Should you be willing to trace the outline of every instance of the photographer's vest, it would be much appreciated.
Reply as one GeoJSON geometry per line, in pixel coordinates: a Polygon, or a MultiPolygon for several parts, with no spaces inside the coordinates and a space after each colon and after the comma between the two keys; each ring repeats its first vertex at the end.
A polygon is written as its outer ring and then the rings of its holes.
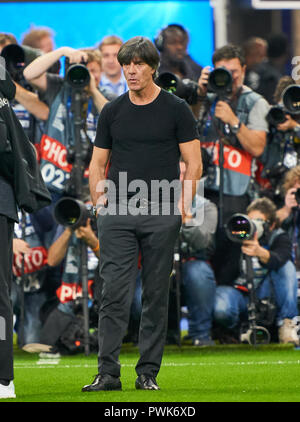
{"type": "MultiPolygon", "coordinates": [[[[24,287],[24,292],[31,292],[39,290],[43,285],[46,276],[47,262],[47,250],[38,235],[31,221],[30,215],[26,213],[25,240],[28,244],[31,250],[30,254],[25,254],[24,259],[24,273],[26,276],[24,287]]],[[[13,259],[13,273],[16,278],[16,282],[19,283],[22,275],[22,265],[23,263],[22,254],[14,254],[13,259]]],[[[15,225],[15,233],[18,238],[22,238],[22,228],[21,223],[15,225]]],[[[21,221],[21,212],[18,219],[21,221]]]]}
{"type": "MultiPolygon", "coordinates": [[[[64,264],[61,285],[57,290],[56,293],[59,299],[62,304],[75,300],[77,298],[82,296],[82,291],[80,270],[81,266],[80,257],[80,243],[74,233],[70,240],[64,264]]],[[[98,266],[98,259],[89,247],[87,247],[87,258],[88,280],[88,292],[90,299],[93,295],[92,290],[92,286],[95,275],[95,271],[98,266]]],[[[60,307],[61,311],[65,309],[60,307]]]]}
{"type": "MultiPolygon", "coordinates": [[[[252,161],[253,157],[249,152],[245,151],[234,134],[229,133],[224,140],[224,163],[223,167],[224,171],[224,186],[223,190],[224,194],[236,196],[244,195],[247,191],[251,179],[252,171],[252,161]]],[[[205,181],[205,188],[210,190],[219,191],[220,177],[219,158],[220,146],[219,138],[224,135],[217,128],[218,119],[214,118],[214,111],[217,100],[216,95],[208,95],[211,106],[207,116],[201,139],[203,139],[201,146],[205,148],[211,157],[211,161],[207,177],[205,181]]],[[[236,108],[234,111],[241,123],[247,125],[249,114],[255,103],[261,96],[249,89],[241,93],[238,99],[236,108]]]]}
{"type": "MultiPolygon", "coordinates": [[[[73,116],[71,110],[71,90],[65,82],[50,107],[49,118],[46,125],[45,131],[37,147],[37,150],[39,155],[41,172],[45,183],[50,192],[58,195],[63,194],[67,182],[70,177],[72,166],[67,159],[67,154],[71,146],[74,146],[75,139],[74,134],[73,116]]],[[[91,109],[92,105],[89,100],[87,114],[87,129],[90,139],[96,132],[97,120],[96,115],[92,113],[91,109]]],[[[84,176],[86,184],[88,179],[88,169],[86,169],[84,176]]],[[[82,132],[83,138],[86,134],[82,132]]]]}
{"type": "Polygon", "coordinates": [[[21,124],[21,125],[30,141],[34,144],[40,141],[43,131],[44,133],[44,128],[45,122],[37,119],[30,113],[27,110],[24,106],[16,101],[11,101],[10,103],[13,110],[21,124]]]}

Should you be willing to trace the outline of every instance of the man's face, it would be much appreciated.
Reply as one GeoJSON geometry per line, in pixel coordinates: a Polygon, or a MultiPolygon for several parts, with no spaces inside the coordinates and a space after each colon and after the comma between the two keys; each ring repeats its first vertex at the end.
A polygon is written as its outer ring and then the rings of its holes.
{"type": "Polygon", "coordinates": [[[222,67],[224,67],[231,72],[233,81],[232,88],[232,93],[236,95],[237,90],[242,87],[244,81],[246,66],[242,66],[239,59],[237,58],[232,58],[234,59],[225,60],[221,60],[215,63],[215,68],[222,67]]]}
{"type": "Polygon", "coordinates": [[[248,213],[248,217],[252,220],[260,220],[267,221],[267,218],[261,211],[257,210],[253,210],[248,213]]]}
{"type": "Polygon", "coordinates": [[[152,76],[154,73],[156,71],[140,59],[137,58],[128,65],[123,65],[123,69],[124,75],[126,79],[128,87],[132,91],[137,91],[135,92],[141,91],[154,81],[152,76]]]}
{"type": "Polygon", "coordinates": [[[168,55],[171,60],[175,61],[179,61],[183,60],[183,59],[187,53],[187,40],[185,36],[180,32],[182,31],[178,31],[174,32],[170,33],[172,34],[167,34],[165,35],[164,44],[164,52],[168,55]]]}
{"type": "Polygon", "coordinates": [[[54,50],[54,46],[52,38],[49,36],[44,36],[40,41],[39,45],[39,49],[45,53],[46,53],[50,52],[54,50]]]}
{"type": "Polygon", "coordinates": [[[96,86],[98,86],[100,82],[101,76],[101,72],[102,70],[98,62],[94,61],[87,63],[87,67],[90,73],[94,75],[96,86]]]}
{"type": "Polygon", "coordinates": [[[111,45],[106,45],[102,46],[101,50],[102,58],[102,71],[109,77],[113,77],[121,74],[121,67],[117,59],[117,57],[120,47],[121,46],[117,44],[113,44],[111,45]]]}

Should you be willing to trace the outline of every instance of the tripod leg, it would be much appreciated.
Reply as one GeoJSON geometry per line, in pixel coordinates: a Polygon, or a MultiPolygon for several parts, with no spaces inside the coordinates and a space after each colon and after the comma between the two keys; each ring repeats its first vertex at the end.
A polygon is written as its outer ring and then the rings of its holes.
{"type": "Polygon", "coordinates": [[[88,356],[90,352],[89,341],[89,318],[88,299],[89,301],[88,292],[88,281],[87,258],[87,248],[83,241],[80,241],[81,257],[82,290],[83,309],[84,327],[84,345],[85,355],[88,356]]]}

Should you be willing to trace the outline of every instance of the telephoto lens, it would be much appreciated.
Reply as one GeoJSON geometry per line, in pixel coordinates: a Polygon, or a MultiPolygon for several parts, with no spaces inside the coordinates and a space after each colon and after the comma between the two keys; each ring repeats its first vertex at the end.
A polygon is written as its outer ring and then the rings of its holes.
{"type": "Polygon", "coordinates": [[[72,64],[67,68],[66,73],[66,81],[74,88],[83,88],[89,84],[90,78],[89,70],[87,68],[84,64],[72,64]]]}
{"type": "Polygon", "coordinates": [[[294,114],[300,114],[300,85],[290,85],[283,91],[282,96],[282,100],[285,107],[289,113],[294,114]]]}
{"type": "Polygon", "coordinates": [[[196,82],[189,79],[181,79],[177,76],[170,72],[164,72],[157,77],[155,81],[157,85],[169,92],[177,96],[186,100],[188,104],[192,105],[197,103],[198,95],[198,85],[196,82]]]}
{"type": "Polygon", "coordinates": [[[286,113],[283,107],[279,105],[277,106],[275,106],[271,107],[266,117],[267,122],[271,125],[276,126],[279,124],[283,123],[287,120],[286,115],[286,113]]]}
{"type": "Polygon", "coordinates": [[[232,76],[230,71],[223,67],[219,67],[210,72],[208,82],[208,91],[212,92],[216,94],[220,97],[227,96],[231,94],[232,92],[232,76]]]}
{"type": "Polygon", "coordinates": [[[237,243],[243,243],[243,241],[253,239],[255,233],[257,232],[259,239],[262,235],[264,230],[264,220],[252,220],[246,215],[237,213],[232,215],[229,219],[225,225],[225,230],[228,238],[233,241],[237,243]]]}
{"type": "Polygon", "coordinates": [[[74,230],[81,226],[86,225],[87,219],[91,217],[91,213],[83,202],[77,199],[70,197],[63,197],[55,204],[54,211],[54,217],[58,224],[68,227],[72,228],[74,230]]]}

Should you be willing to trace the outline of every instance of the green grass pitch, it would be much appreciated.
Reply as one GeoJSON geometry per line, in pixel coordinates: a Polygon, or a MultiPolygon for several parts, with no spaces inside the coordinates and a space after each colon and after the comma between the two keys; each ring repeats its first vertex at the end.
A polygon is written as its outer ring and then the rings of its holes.
{"type": "Polygon", "coordinates": [[[80,354],[73,356],[63,356],[57,359],[43,358],[38,354],[30,354],[16,348],[14,360],[15,370],[15,385],[17,398],[3,401],[26,402],[112,402],[116,403],[151,402],[284,402],[300,402],[300,352],[291,345],[280,345],[276,344],[260,345],[255,348],[249,345],[217,345],[213,347],[201,348],[185,345],[180,348],[176,346],[166,346],[161,369],[157,379],[161,391],[136,391],[135,386],[135,365],[138,359],[138,349],[125,343],[120,354],[122,391],[112,392],[81,393],[82,385],[91,383],[97,371],[97,354],[86,355],[80,354]]]}

